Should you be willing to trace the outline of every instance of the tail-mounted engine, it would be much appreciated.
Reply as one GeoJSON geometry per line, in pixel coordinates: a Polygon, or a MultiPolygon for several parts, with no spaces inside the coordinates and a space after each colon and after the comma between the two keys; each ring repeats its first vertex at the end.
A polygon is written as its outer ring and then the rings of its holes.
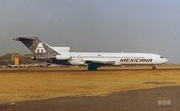
{"type": "Polygon", "coordinates": [[[59,60],[68,60],[72,57],[68,54],[61,54],[63,55],[59,55],[53,56],[54,59],[59,60]]]}

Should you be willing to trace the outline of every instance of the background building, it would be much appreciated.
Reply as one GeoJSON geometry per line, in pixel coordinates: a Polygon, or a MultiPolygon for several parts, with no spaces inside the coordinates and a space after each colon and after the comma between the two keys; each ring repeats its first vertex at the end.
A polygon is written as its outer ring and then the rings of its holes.
{"type": "Polygon", "coordinates": [[[33,54],[22,55],[17,53],[11,53],[1,56],[0,57],[0,65],[6,65],[10,64],[14,65],[25,64],[33,64],[42,63],[40,61],[32,60],[31,61],[31,57],[33,57],[33,54]]]}

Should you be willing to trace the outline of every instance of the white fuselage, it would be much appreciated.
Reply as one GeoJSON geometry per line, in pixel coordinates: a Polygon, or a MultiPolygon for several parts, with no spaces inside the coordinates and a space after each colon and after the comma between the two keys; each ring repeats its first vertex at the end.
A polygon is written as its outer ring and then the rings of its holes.
{"type": "Polygon", "coordinates": [[[167,62],[168,60],[160,56],[161,55],[146,53],[108,53],[92,52],[93,53],[87,52],[67,52],[63,54],[67,54],[71,56],[71,59],[68,60],[70,64],[75,65],[87,65],[86,62],[87,61],[105,62],[103,63],[106,65],[157,65],[162,64],[167,62]]]}

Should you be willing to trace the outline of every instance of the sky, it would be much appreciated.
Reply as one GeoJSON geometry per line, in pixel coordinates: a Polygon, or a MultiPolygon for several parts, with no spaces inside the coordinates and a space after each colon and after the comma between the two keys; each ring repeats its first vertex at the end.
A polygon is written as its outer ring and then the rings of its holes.
{"type": "Polygon", "coordinates": [[[170,63],[180,63],[180,1],[178,0],[0,0],[0,56],[9,53],[15,53],[28,54],[32,53],[21,43],[11,39],[18,36],[25,37],[38,37],[45,42],[52,46],[67,47],[71,47],[71,52],[124,52],[153,53],[161,55],[168,59],[170,63]]]}

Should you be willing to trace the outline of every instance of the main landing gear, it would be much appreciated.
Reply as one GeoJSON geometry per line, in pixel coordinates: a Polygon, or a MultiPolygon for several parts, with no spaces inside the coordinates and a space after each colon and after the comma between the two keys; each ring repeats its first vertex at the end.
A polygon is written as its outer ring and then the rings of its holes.
{"type": "Polygon", "coordinates": [[[97,70],[97,66],[92,64],[89,64],[88,66],[88,70],[92,70],[90,71],[94,70],[97,70]]]}

